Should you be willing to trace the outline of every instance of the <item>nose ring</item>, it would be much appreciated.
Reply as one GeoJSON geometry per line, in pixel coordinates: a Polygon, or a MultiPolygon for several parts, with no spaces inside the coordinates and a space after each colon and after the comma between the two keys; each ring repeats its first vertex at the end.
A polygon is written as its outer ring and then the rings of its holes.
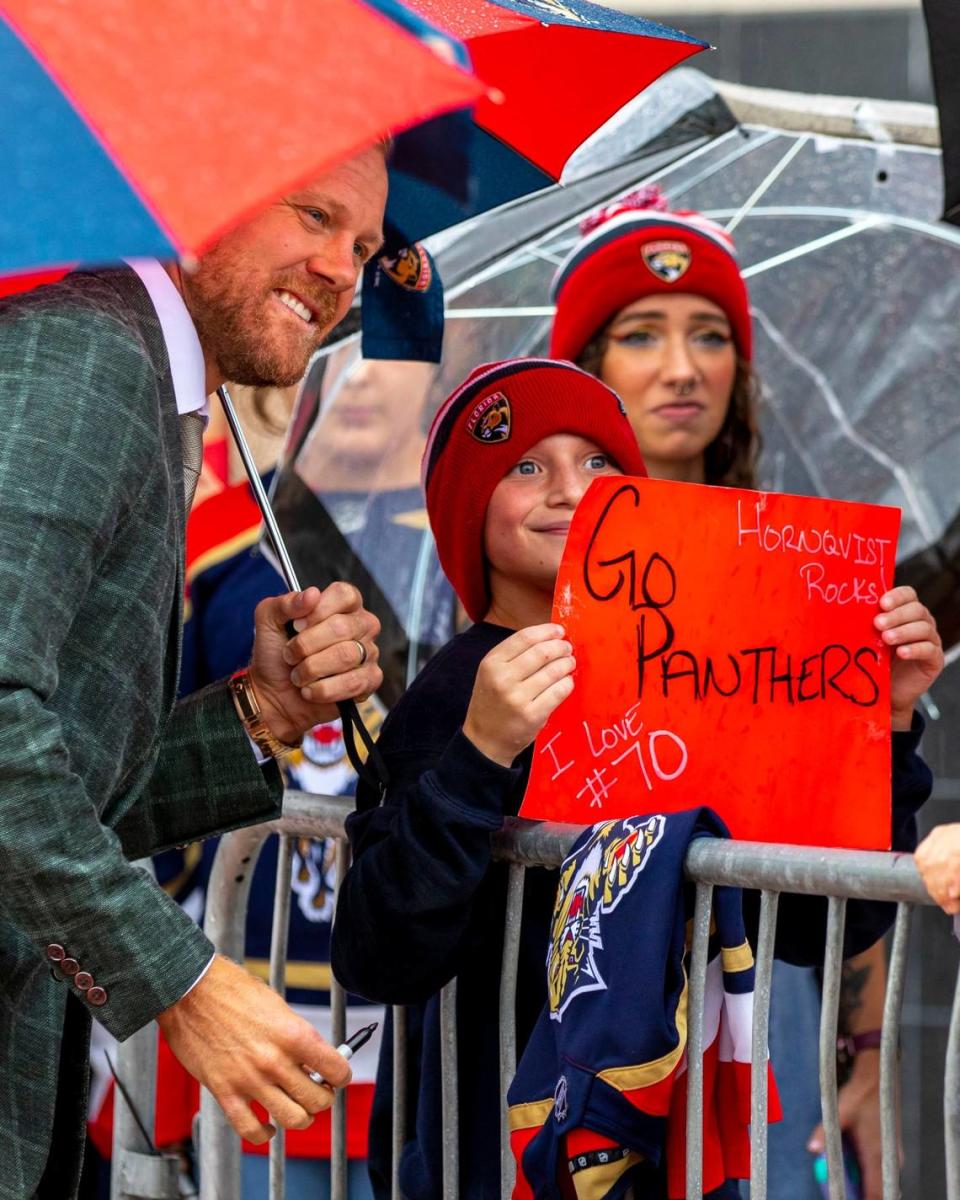
{"type": "Polygon", "coordinates": [[[686,381],[674,383],[674,388],[675,394],[679,397],[684,397],[689,396],[693,391],[696,384],[692,381],[686,381]]]}

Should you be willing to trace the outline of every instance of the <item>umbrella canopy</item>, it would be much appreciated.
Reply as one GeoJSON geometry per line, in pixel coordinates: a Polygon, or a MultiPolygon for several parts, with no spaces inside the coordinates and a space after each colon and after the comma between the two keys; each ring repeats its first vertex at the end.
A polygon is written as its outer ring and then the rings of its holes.
{"type": "Polygon", "coordinates": [[[547,174],[557,180],[573,151],[640,91],[672,67],[708,47],[706,42],[659,24],[581,0],[412,0],[412,6],[435,25],[447,30],[466,45],[479,76],[502,93],[502,99],[484,98],[477,103],[476,123],[510,145],[547,174]]]}
{"type": "Polygon", "coordinates": [[[69,4],[32,0],[4,0],[0,7],[0,154],[4,163],[4,198],[0,213],[0,275],[74,261],[104,262],[135,255],[172,256],[197,253],[229,227],[290,188],[330,168],[385,133],[472,103],[484,90],[476,80],[360,0],[282,0],[239,6],[179,0],[74,0],[69,4]]]}
{"type": "Polygon", "coordinates": [[[663,73],[707,47],[707,43],[667,27],[581,0],[409,0],[410,7],[464,44],[478,75],[493,90],[478,102],[471,116],[462,114],[433,121],[398,138],[391,168],[391,194],[387,215],[392,240],[403,246],[516,198],[541,189],[559,179],[573,152],[614,114],[663,73]]]}

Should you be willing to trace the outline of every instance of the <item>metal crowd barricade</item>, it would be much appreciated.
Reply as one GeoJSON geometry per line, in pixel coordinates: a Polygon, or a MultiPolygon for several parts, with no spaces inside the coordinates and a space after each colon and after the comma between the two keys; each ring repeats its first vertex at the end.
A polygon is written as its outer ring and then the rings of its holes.
{"type": "MultiPolygon", "coordinates": [[[[931,903],[910,856],[704,839],[693,843],[686,860],[687,876],[696,883],[689,993],[688,1038],[687,1188],[689,1200],[702,1200],[703,1098],[703,1018],[712,889],[727,884],[761,891],[754,1005],[753,1063],[751,1108],[752,1200],[767,1200],[767,1093],[766,1048],[778,897],[783,892],[829,897],[820,1034],[820,1082],[828,1161],[830,1200],[844,1200],[842,1149],[837,1105],[836,1034],[846,900],[853,898],[896,902],[897,912],[889,964],[880,1060],[884,1200],[899,1200],[900,1176],[897,1137],[897,1061],[911,906],[931,903]]],[[[338,839],[337,881],[343,878],[349,860],[343,825],[352,801],[287,792],[281,820],[232,833],[221,840],[208,892],[206,930],[219,951],[241,961],[250,879],[263,843],[273,832],[281,835],[270,971],[270,982],[279,988],[283,978],[290,904],[289,863],[294,837],[338,839]]],[[[558,867],[581,830],[574,826],[509,822],[494,838],[494,855],[510,863],[500,998],[500,1074],[502,1103],[501,1195],[509,1198],[515,1178],[504,1099],[517,1059],[515,1016],[519,938],[526,867],[558,867]]],[[[201,1200],[238,1200],[240,1193],[240,1143],[214,1101],[203,1092],[199,1128],[201,1200]]],[[[458,1200],[458,1087],[456,1053],[456,980],[441,994],[441,1060],[444,1113],[442,1137],[444,1200],[458,1200]]],[[[950,1019],[944,1083],[944,1138],[948,1200],[960,1200],[960,973],[950,1019]]],[[[398,1161],[404,1138],[406,1082],[403,1009],[395,1009],[392,1198],[399,1200],[398,1161]]],[[[153,1095],[155,1058],[144,1039],[134,1038],[120,1049],[120,1076],[136,1080],[137,1096],[153,1095]]],[[[334,1106],[331,1175],[331,1200],[347,1200],[345,1093],[338,1093],[334,1106]]],[[[125,1122],[117,1122],[113,1165],[117,1181],[131,1180],[131,1163],[140,1172],[145,1155],[125,1122]]],[[[161,1181],[114,1184],[113,1200],[176,1196],[161,1181]]],[[[271,1151],[270,1199],[284,1200],[283,1145],[278,1134],[271,1151]]],[[[346,998],[335,981],[331,987],[334,1039],[342,1038],[346,998]]]]}

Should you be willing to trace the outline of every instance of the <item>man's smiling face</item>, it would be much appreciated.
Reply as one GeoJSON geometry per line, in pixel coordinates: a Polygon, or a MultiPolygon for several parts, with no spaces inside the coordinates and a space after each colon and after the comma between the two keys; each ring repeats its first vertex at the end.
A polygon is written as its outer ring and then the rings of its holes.
{"type": "Polygon", "coordinates": [[[180,272],[180,287],[198,333],[207,365],[208,387],[214,379],[258,386],[288,386],[300,381],[313,354],[349,309],[363,264],[379,250],[387,191],[386,159],[382,147],[374,147],[328,172],[225,235],[201,259],[194,273],[180,272]]]}

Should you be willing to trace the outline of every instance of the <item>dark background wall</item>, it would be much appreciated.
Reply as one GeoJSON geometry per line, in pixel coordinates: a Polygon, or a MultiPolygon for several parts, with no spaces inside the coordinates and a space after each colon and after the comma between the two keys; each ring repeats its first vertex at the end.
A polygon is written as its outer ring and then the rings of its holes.
{"type": "Polygon", "coordinates": [[[842,3],[799,11],[772,5],[781,11],[752,12],[731,3],[728,11],[716,11],[724,6],[715,4],[710,11],[697,10],[696,4],[651,5],[620,5],[709,41],[717,49],[700,55],[692,65],[713,76],[750,85],[811,92],[927,102],[933,101],[925,26],[919,6],[864,8],[845,8],[842,3]]]}

